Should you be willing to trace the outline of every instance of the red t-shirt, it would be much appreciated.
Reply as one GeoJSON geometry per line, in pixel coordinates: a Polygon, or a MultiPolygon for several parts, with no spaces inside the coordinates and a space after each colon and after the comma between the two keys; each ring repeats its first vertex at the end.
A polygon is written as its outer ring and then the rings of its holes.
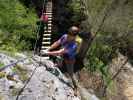
{"type": "Polygon", "coordinates": [[[41,15],[41,19],[40,17],[41,21],[42,21],[46,23],[48,22],[48,15],[43,15],[45,14],[41,15]]]}

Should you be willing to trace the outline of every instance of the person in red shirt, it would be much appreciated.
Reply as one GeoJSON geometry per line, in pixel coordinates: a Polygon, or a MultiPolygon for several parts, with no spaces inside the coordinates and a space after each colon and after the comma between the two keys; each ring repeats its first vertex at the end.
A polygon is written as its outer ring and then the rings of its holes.
{"type": "Polygon", "coordinates": [[[44,22],[44,23],[48,23],[48,14],[47,16],[44,12],[41,16],[40,20],[44,22]]]}
{"type": "Polygon", "coordinates": [[[43,13],[40,18],[41,19],[37,22],[38,28],[38,35],[37,42],[35,50],[36,54],[40,54],[39,53],[41,49],[42,42],[42,38],[44,33],[44,31],[48,29],[48,15],[47,15],[44,13],[43,13]]]}

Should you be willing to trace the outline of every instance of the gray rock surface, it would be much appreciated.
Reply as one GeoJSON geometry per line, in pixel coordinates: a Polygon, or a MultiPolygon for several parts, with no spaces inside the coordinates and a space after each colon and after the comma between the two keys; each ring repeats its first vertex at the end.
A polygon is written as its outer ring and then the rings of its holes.
{"type": "MultiPolygon", "coordinates": [[[[40,59],[37,55],[36,57],[33,58],[37,60],[36,61],[30,58],[27,59],[22,62],[18,62],[17,66],[21,66],[27,73],[26,73],[28,78],[30,77],[35,68],[37,68],[36,69],[31,79],[28,83],[19,97],[19,99],[17,100],[81,100],[81,96],[74,96],[74,92],[72,88],[66,83],[69,83],[69,81],[58,69],[54,67],[54,65],[51,61],[43,59],[43,58],[40,59]],[[56,69],[56,73],[59,72],[56,75],[54,71],[54,74],[53,71],[50,72],[46,70],[46,66],[48,66],[52,69],[56,69]],[[42,62],[40,66],[37,62],[37,61],[41,61],[42,62]]],[[[25,81],[22,80],[18,73],[15,73],[13,70],[14,66],[11,66],[5,69],[6,70],[1,71],[1,73],[4,72],[6,73],[4,77],[0,78],[0,100],[16,100],[18,93],[24,85],[25,84],[27,80],[25,81]],[[9,80],[7,77],[8,74],[13,75],[11,76],[17,80],[17,82],[13,80],[9,80]]],[[[5,65],[9,64],[12,62],[14,62],[19,59],[25,58],[26,56],[22,54],[17,54],[17,59],[15,58],[10,57],[4,54],[0,53],[0,63],[2,63],[5,65]]],[[[87,97],[91,99],[88,100],[97,100],[92,98],[91,93],[90,95],[86,94],[90,97],[87,97]]],[[[85,99],[87,100],[89,99],[85,99]]]]}

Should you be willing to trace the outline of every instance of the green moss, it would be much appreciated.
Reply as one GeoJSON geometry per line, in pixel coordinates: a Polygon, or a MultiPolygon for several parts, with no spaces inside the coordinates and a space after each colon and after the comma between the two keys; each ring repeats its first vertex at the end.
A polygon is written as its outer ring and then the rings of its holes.
{"type": "Polygon", "coordinates": [[[17,73],[19,76],[21,81],[22,79],[23,83],[25,81],[28,79],[28,71],[22,67],[18,65],[17,65],[15,66],[14,66],[12,70],[13,70],[13,72],[17,73]]]}
{"type": "Polygon", "coordinates": [[[0,72],[0,78],[1,78],[5,77],[6,73],[4,72],[0,72]]]}
{"type": "Polygon", "coordinates": [[[117,93],[116,83],[114,81],[110,82],[110,84],[108,86],[107,90],[109,94],[114,95],[117,93]]]}
{"type": "Polygon", "coordinates": [[[1,69],[4,65],[4,64],[0,62],[0,67],[1,69]]]}
{"type": "Polygon", "coordinates": [[[11,51],[13,50],[9,51],[4,49],[4,51],[1,47],[0,49],[0,52],[6,55],[11,57],[15,57],[16,59],[15,53],[18,51],[11,51]]]}
{"type": "Polygon", "coordinates": [[[16,88],[12,89],[12,96],[16,96],[20,90],[21,89],[14,89],[16,88]]]}

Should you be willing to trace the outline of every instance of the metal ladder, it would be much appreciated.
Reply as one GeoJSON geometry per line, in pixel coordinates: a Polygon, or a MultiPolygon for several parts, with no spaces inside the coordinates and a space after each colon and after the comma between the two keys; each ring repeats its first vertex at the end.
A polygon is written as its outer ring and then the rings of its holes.
{"type": "MultiPolygon", "coordinates": [[[[49,0],[46,5],[46,12],[45,13],[48,17],[48,24],[46,29],[45,29],[42,39],[43,37],[42,42],[41,51],[42,51],[50,47],[51,43],[51,39],[52,29],[52,17],[53,17],[52,13],[53,15],[52,11],[53,3],[52,5],[52,0],[49,0]]],[[[49,56],[43,56],[44,59],[49,59],[49,56]]]]}

